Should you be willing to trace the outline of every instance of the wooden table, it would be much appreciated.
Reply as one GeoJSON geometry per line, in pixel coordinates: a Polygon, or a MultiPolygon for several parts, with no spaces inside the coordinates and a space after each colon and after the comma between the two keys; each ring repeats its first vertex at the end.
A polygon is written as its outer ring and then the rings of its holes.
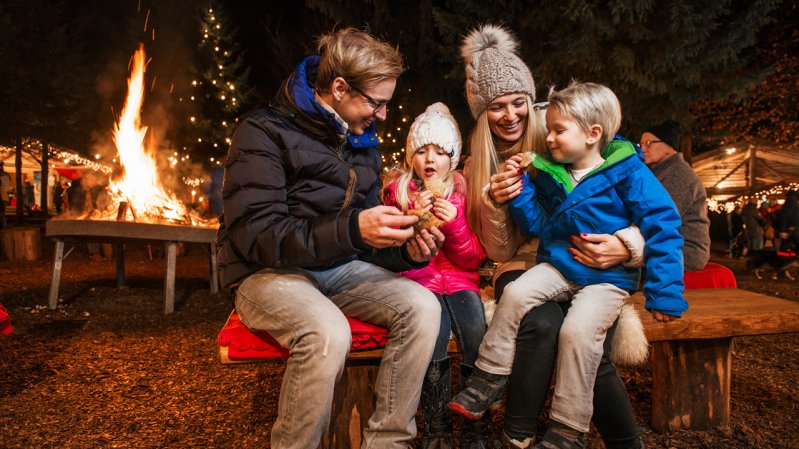
{"type": "Polygon", "coordinates": [[[77,220],[51,219],[46,224],[46,236],[51,237],[56,243],[53,274],[49,297],[49,308],[54,311],[57,306],[59,284],[64,255],[64,244],[66,240],[111,242],[116,244],[115,251],[118,287],[124,287],[124,255],[122,249],[122,243],[132,241],[165,241],[166,252],[165,297],[164,313],[168,314],[174,311],[176,251],[178,242],[195,242],[209,245],[210,291],[215,294],[218,290],[215,238],[217,227],[206,227],[92,220],[77,220]]]}

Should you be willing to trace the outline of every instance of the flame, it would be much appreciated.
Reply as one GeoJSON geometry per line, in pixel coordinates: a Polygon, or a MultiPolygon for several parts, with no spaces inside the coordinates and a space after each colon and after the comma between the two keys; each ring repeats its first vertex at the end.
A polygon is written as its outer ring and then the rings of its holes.
{"type": "Polygon", "coordinates": [[[126,202],[128,206],[125,219],[131,218],[135,221],[154,222],[168,221],[181,223],[187,221],[187,210],[183,203],[164,189],[158,177],[157,163],[153,154],[145,149],[144,141],[148,127],[142,126],[140,117],[144,96],[144,78],[146,63],[144,47],[141,43],[133,57],[130,77],[128,81],[128,94],[118,122],[114,128],[114,141],[123,173],[116,179],[111,179],[109,187],[115,203],[126,202]]]}

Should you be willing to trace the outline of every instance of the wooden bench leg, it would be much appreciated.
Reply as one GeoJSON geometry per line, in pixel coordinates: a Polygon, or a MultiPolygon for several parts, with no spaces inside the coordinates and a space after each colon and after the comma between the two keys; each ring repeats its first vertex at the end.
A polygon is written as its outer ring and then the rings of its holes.
{"type": "Polygon", "coordinates": [[[55,239],[56,247],[55,246],[54,265],[50,290],[49,297],[49,310],[57,310],[58,292],[60,283],[60,279],[63,262],[64,239],[55,239]]]}
{"type": "Polygon", "coordinates": [[[682,430],[707,430],[715,427],[729,425],[730,411],[731,360],[732,356],[731,345],[732,337],[704,340],[682,340],[653,343],[651,352],[653,384],[652,397],[652,427],[659,432],[682,430]]]}
{"type": "Polygon", "coordinates": [[[176,252],[177,242],[170,242],[172,241],[166,243],[166,249],[167,253],[166,264],[165,291],[165,314],[169,314],[174,312],[174,306],[175,288],[176,252]]]}
{"type": "Polygon", "coordinates": [[[349,361],[341,378],[337,384],[334,395],[330,425],[328,430],[323,436],[319,449],[360,449],[362,436],[361,430],[366,427],[368,419],[372,415],[375,406],[374,387],[380,360],[376,359],[367,359],[349,361]]]}

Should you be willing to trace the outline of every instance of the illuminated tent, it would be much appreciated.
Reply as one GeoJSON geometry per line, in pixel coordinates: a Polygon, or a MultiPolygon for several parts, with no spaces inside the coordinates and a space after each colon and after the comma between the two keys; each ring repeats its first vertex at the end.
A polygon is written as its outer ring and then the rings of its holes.
{"type": "Polygon", "coordinates": [[[720,147],[693,157],[692,167],[707,190],[708,197],[719,201],[767,190],[781,185],[785,186],[799,182],[799,153],[795,145],[781,145],[766,141],[745,140],[720,147]]]}

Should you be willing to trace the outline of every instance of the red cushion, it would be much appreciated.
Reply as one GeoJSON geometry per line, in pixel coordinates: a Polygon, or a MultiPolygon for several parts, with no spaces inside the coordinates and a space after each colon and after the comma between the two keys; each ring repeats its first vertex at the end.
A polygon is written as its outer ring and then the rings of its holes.
{"type": "Polygon", "coordinates": [[[4,334],[7,335],[12,333],[12,328],[9,315],[5,308],[0,303],[0,334],[4,334]]]}
{"type": "MultiPolygon", "coordinates": [[[[288,349],[283,348],[271,335],[264,331],[251,331],[241,322],[235,309],[230,315],[225,325],[218,336],[218,345],[228,347],[228,357],[232,359],[249,359],[289,357],[288,349]]],[[[352,337],[351,351],[373,349],[385,346],[388,340],[388,332],[386,328],[361,321],[351,317],[347,317],[350,326],[352,337]]]]}
{"type": "Polygon", "coordinates": [[[728,268],[716,263],[709,262],[704,269],[697,271],[684,273],[684,279],[685,289],[731,288],[737,288],[737,283],[733,272],[728,268]]]}

